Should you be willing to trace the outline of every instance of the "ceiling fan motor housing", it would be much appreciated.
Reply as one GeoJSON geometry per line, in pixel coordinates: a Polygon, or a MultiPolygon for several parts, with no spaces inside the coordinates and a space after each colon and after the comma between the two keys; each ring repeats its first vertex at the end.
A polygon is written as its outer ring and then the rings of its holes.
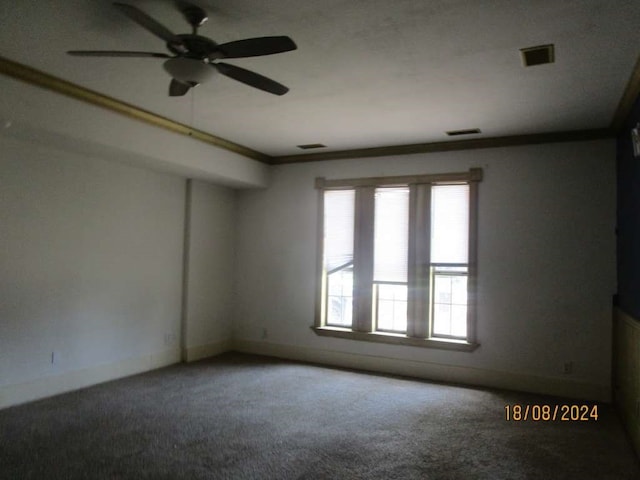
{"type": "Polygon", "coordinates": [[[209,38],[192,34],[180,34],[175,36],[180,42],[167,42],[167,48],[174,54],[200,59],[209,58],[211,53],[217,50],[218,44],[209,38]]]}
{"type": "Polygon", "coordinates": [[[212,65],[200,59],[185,57],[175,57],[166,61],[163,66],[166,71],[177,81],[194,86],[205,82],[211,78],[216,73],[216,69],[212,68],[212,65]]]}

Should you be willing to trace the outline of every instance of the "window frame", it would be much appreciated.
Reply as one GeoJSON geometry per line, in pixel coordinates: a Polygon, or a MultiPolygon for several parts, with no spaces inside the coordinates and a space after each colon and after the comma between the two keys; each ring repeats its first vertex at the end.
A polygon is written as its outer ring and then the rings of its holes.
{"type": "Polygon", "coordinates": [[[478,346],[476,325],[478,197],[478,185],[484,176],[481,168],[472,168],[467,172],[328,180],[323,177],[315,178],[315,187],[318,191],[317,240],[315,310],[314,324],[311,328],[318,335],[356,340],[462,351],[474,351],[478,346]],[[467,335],[465,339],[436,336],[432,335],[431,302],[429,297],[432,291],[430,254],[431,185],[469,184],[469,227],[467,277],[467,335]],[[408,310],[406,334],[376,330],[375,320],[372,315],[373,291],[369,282],[361,281],[373,276],[373,259],[374,195],[377,187],[410,186],[409,207],[408,310]],[[355,189],[353,320],[351,328],[325,325],[326,307],[325,302],[326,276],[323,268],[324,236],[324,191],[342,189],[355,189]],[[365,257],[364,262],[358,257],[365,257]]]}

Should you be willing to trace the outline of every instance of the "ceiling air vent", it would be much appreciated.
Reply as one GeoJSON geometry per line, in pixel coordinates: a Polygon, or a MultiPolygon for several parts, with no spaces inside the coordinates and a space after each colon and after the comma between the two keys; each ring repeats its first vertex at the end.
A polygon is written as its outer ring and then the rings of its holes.
{"type": "Polygon", "coordinates": [[[481,131],[478,127],[474,129],[468,129],[462,130],[448,131],[445,133],[449,136],[455,136],[466,135],[477,134],[481,133],[481,131]]]}
{"type": "Polygon", "coordinates": [[[554,53],[554,44],[547,44],[549,45],[544,45],[520,49],[522,57],[523,65],[526,67],[551,63],[555,62],[554,53]]]}
{"type": "Polygon", "coordinates": [[[316,144],[311,144],[297,145],[298,148],[305,150],[311,149],[326,148],[326,145],[319,143],[314,143],[316,144]]]}

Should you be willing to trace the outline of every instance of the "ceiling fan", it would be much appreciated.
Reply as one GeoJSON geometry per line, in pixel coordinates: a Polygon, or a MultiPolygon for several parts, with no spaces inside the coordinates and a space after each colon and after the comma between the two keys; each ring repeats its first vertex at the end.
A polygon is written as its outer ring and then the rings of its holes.
{"type": "Polygon", "coordinates": [[[141,10],[131,5],[118,2],[113,2],[116,8],[139,25],[166,42],[166,47],[173,54],[132,51],[109,51],[75,50],[66,52],[71,55],[101,57],[146,57],[165,58],[164,68],[172,77],[169,89],[169,96],[183,96],[192,88],[207,80],[217,72],[248,85],[276,95],[284,95],[289,89],[280,83],[256,73],[234,65],[216,61],[227,58],[241,58],[268,55],[294,50],[298,47],[289,36],[273,36],[252,38],[219,44],[208,38],[197,34],[197,29],[208,20],[206,12],[200,7],[182,2],[178,3],[179,8],[186,20],[192,27],[192,34],[175,34],[141,10]]]}

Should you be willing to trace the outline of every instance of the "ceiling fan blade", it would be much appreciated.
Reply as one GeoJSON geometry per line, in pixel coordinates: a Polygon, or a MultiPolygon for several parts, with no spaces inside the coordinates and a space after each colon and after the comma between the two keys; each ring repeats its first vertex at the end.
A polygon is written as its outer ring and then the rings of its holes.
{"type": "Polygon", "coordinates": [[[169,96],[183,96],[188,92],[191,87],[191,85],[172,79],[169,88],[169,96]]]}
{"type": "Polygon", "coordinates": [[[145,52],[129,51],[94,51],[76,50],[71,51],[67,51],[67,54],[75,56],[84,56],[107,57],[144,57],[167,58],[172,58],[170,55],[162,53],[145,52]]]}
{"type": "Polygon", "coordinates": [[[220,73],[231,78],[251,86],[276,95],[283,95],[289,91],[287,87],[275,81],[254,72],[226,63],[217,63],[212,65],[214,65],[220,73]]]}
{"type": "Polygon", "coordinates": [[[164,26],[136,7],[126,4],[118,2],[114,2],[113,5],[132,20],[158,37],[169,43],[181,44],[181,40],[172,32],[164,26]]]}
{"type": "Polygon", "coordinates": [[[297,49],[297,47],[293,40],[287,36],[272,36],[270,37],[258,37],[235,41],[219,45],[218,48],[225,58],[239,58],[268,55],[289,51],[297,49]]]}

